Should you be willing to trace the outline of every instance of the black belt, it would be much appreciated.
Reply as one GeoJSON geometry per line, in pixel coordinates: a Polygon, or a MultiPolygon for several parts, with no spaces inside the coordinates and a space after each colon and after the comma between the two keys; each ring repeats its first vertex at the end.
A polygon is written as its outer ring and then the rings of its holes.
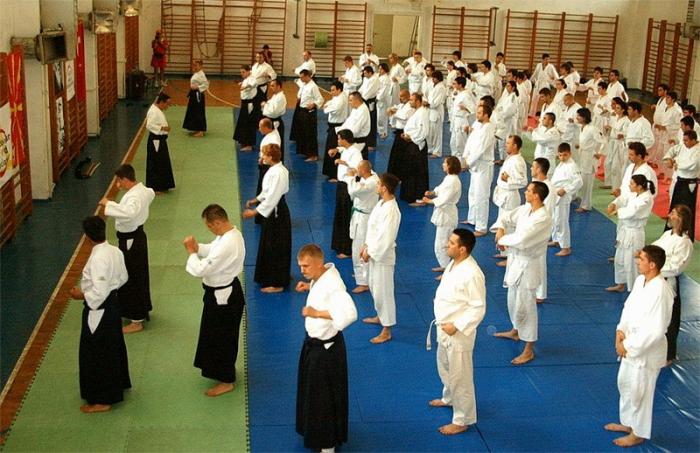
{"type": "Polygon", "coordinates": [[[364,101],[367,103],[376,103],[376,97],[375,98],[371,98],[364,101]]]}
{"type": "Polygon", "coordinates": [[[342,333],[340,330],[336,335],[328,339],[324,340],[319,339],[311,337],[307,334],[305,338],[305,342],[313,345],[317,345],[319,346],[338,341],[342,337],[342,333]]]}
{"type": "Polygon", "coordinates": [[[365,143],[367,142],[367,138],[366,136],[364,137],[355,137],[354,139],[355,143],[365,143]]]}
{"type": "Polygon", "coordinates": [[[138,227],[134,231],[128,232],[121,232],[117,231],[116,233],[118,238],[132,239],[136,238],[138,234],[143,232],[143,225],[142,225],[138,227]]]}
{"type": "Polygon", "coordinates": [[[218,287],[212,287],[202,283],[202,285],[205,290],[209,289],[214,290],[219,290],[227,288],[232,286],[238,281],[238,277],[235,277],[233,281],[230,283],[226,285],[218,287]]]}
{"type": "Polygon", "coordinates": [[[167,140],[168,136],[167,134],[161,135],[155,134],[151,132],[149,132],[149,140],[167,140]]]}
{"type": "Polygon", "coordinates": [[[698,178],[684,178],[677,176],[676,178],[677,182],[697,183],[700,181],[700,179],[698,178]]]}

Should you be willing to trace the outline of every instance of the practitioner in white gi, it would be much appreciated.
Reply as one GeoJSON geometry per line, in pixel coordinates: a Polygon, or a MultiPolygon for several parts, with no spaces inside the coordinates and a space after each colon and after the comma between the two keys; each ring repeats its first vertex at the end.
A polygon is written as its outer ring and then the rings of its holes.
{"type": "Polygon", "coordinates": [[[421,90],[423,81],[425,74],[425,67],[428,62],[423,59],[422,52],[414,49],[413,56],[405,60],[403,64],[405,67],[405,73],[407,74],[408,82],[408,87],[410,94],[418,93],[422,93],[421,90]]]}
{"type": "Polygon", "coordinates": [[[324,263],[324,256],[320,246],[313,244],[303,246],[296,257],[302,274],[309,282],[299,282],[296,286],[297,292],[308,291],[307,302],[300,312],[304,318],[306,334],[299,361],[297,388],[296,415],[296,432],[304,436],[304,447],[327,453],[334,452],[336,447],[347,441],[349,404],[348,391],[348,375],[345,343],[342,331],[357,319],[357,310],[338,272],[333,263],[324,263]]]}
{"type": "Polygon", "coordinates": [[[370,65],[373,69],[374,73],[378,72],[379,62],[379,56],[373,53],[373,46],[371,43],[367,43],[365,47],[365,52],[359,56],[358,62],[360,69],[370,65]]]}
{"type": "Polygon", "coordinates": [[[663,116],[662,123],[655,126],[659,131],[655,145],[649,151],[650,156],[648,160],[651,166],[661,170],[659,176],[666,176],[665,181],[669,184],[674,173],[673,167],[669,168],[664,168],[660,164],[670,147],[669,139],[677,137],[680,125],[680,121],[683,116],[682,108],[677,104],[678,94],[673,91],[669,91],[665,98],[666,106],[666,110],[663,116]]]}
{"type": "Polygon", "coordinates": [[[652,130],[651,123],[642,115],[642,104],[636,101],[628,102],[628,114],[630,123],[627,129],[625,140],[627,145],[633,142],[641,142],[647,150],[654,144],[654,136],[652,130]]]}
{"type": "Polygon", "coordinates": [[[644,175],[632,175],[630,183],[630,191],[617,197],[608,207],[607,211],[609,215],[618,217],[616,244],[616,250],[614,262],[615,272],[615,285],[607,288],[606,291],[617,292],[631,291],[635,280],[638,275],[635,263],[635,257],[645,243],[645,227],[653,206],[653,195],[656,190],[652,182],[648,181],[644,175]]]}
{"type": "Polygon", "coordinates": [[[393,106],[388,110],[389,121],[394,133],[394,138],[387,165],[387,172],[393,174],[399,178],[399,180],[403,180],[406,166],[406,160],[404,151],[408,143],[402,137],[404,133],[404,129],[408,120],[413,114],[415,110],[410,101],[410,94],[408,89],[402,89],[400,93],[400,103],[393,106]]]}
{"type": "Polygon", "coordinates": [[[596,126],[591,123],[591,112],[586,108],[578,109],[577,116],[577,122],[581,127],[578,148],[580,161],[577,162],[582,177],[581,198],[580,206],[575,211],[579,213],[589,212],[592,208],[592,200],[593,182],[598,162],[602,155],[605,139],[602,133],[596,126]]]}
{"type": "Polygon", "coordinates": [[[352,211],[350,223],[350,236],[352,240],[352,252],[353,270],[356,286],[351,292],[358,294],[369,290],[369,264],[359,257],[366,241],[369,216],[378,201],[377,188],[380,179],[373,170],[370,160],[363,160],[358,165],[356,170],[351,168],[347,171],[345,179],[347,186],[348,193],[352,200],[352,211]]]}
{"type": "Polygon", "coordinates": [[[438,158],[442,156],[443,129],[445,109],[445,102],[447,95],[447,90],[443,82],[443,75],[441,71],[437,70],[432,73],[433,86],[425,98],[424,96],[424,106],[429,109],[429,131],[427,139],[428,145],[428,153],[431,158],[438,158]]]}
{"type": "Polygon", "coordinates": [[[593,71],[593,75],[585,84],[577,83],[576,91],[587,91],[586,106],[587,108],[592,109],[596,103],[599,96],[598,91],[598,84],[603,81],[604,81],[602,77],[603,71],[601,67],[595,67],[593,71]]]}
{"type": "Polygon", "coordinates": [[[561,142],[559,130],[555,127],[556,117],[554,113],[548,112],[543,115],[542,120],[542,124],[532,131],[532,141],[536,143],[534,158],[542,157],[548,159],[550,163],[550,172],[548,176],[552,176],[556,162],[557,147],[561,142]]]}
{"type": "Polygon", "coordinates": [[[493,194],[493,203],[499,207],[499,217],[506,212],[516,208],[521,205],[520,190],[526,187],[527,183],[527,167],[524,159],[520,152],[523,143],[521,137],[514,135],[510,135],[506,140],[505,150],[507,154],[503,164],[500,168],[493,194]]]}
{"type": "Polygon", "coordinates": [[[399,62],[398,54],[392,53],[389,56],[389,77],[391,82],[390,99],[390,105],[397,105],[399,102],[399,96],[401,89],[401,85],[405,84],[407,80],[406,72],[402,65],[399,62]]]}
{"type": "MultiPolygon", "coordinates": [[[[284,137],[284,124],[282,116],[286,113],[287,104],[286,97],[283,91],[282,83],[278,78],[269,82],[268,90],[272,95],[270,98],[262,103],[262,113],[264,117],[269,119],[273,122],[273,127],[278,133],[281,138],[284,137]]],[[[280,143],[282,149],[283,161],[284,159],[284,148],[283,143],[280,143]]]]}
{"type": "Polygon", "coordinates": [[[391,105],[391,93],[392,85],[389,73],[389,66],[385,63],[381,63],[379,66],[379,77],[378,75],[379,88],[376,95],[377,123],[377,133],[381,139],[385,139],[388,134],[388,110],[391,105]]]}
{"type": "MultiPolygon", "coordinates": [[[[678,205],[683,205],[688,206],[691,212],[691,219],[690,232],[695,233],[695,223],[698,187],[698,183],[700,180],[700,144],[698,141],[698,133],[694,130],[687,130],[683,132],[682,143],[672,148],[664,157],[665,162],[671,167],[676,169],[674,181],[670,191],[671,207],[678,205]]],[[[670,225],[666,224],[666,229],[670,228],[670,225]]],[[[694,238],[694,234],[690,236],[694,238]]]]}
{"type": "Polygon", "coordinates": [[[453,413],[451,423],[441,426],[438,430],[445,435],[454,435],[464,432],[477,421],[472,359],[477,329],[484,317],[486,308],[485,276],[471,254],[476,242],[474,234],[465,229],[455,229],[447,241],[447,252],[451,260],[447,266],[437,289],[434,301],[434,309],[438,348],[436,357],[438,373],[443,384],[442,397],[429,401],[431,407],[452,406],[453,413]]]}
{"type": "Polygon", "coordinates": [[[480,125],[478,129],[471,131],[464,150],[466,163],[463,168],[470,172],[471,178],[468,196],[469,210],[468,208],[467,222],[475,227],[475,237],[487,236],[490,190],[493,174],[493,152],[495,144],[495,126],[489,121],[493,109],[488,105],[482,105],[477,108],[477,114],[476,118],[480,125]]]}
{"type": "Polygon", "coordinates": [[[498,151],[496,157],[496,164],[501,165],[506,158],[505,140],[510,136],[517,134],[518,130],[517,123],[517,116],[519,103],[518,98],[517,84],[513,81],[509,81],[505,86],[505,90],[499,100],[494,111],[493,117],[493,121],[496,127],[496,135],[498,151]]]}
{"type": "Polygon", "coordinates": [[[660,370],[666,362],[667,339],[665,335],[672,315],[673,291],[660,273],[666,259],[663,249],[657,246],[650,245],[643,248],[637,260],[639,275],[635,281],[633,289],[626,301],[616,330],[615,349],[621,360],[617,381],[620,398],[619,404],[620,422],[606,424],[604,429],[627,434],[612,441],[619,447],[631,447],[640,444],[651,437],[652,420],[655,386],[660,370]]]}
{"type": "Polygon", "coordinates": [[[452,85],[453,89],[456,94],[453,101],[453,113],[450,125],[450,147],[451,155],[462,159],[462,154],[464,150],[467,138],[467,131],[471,123],[475,120],[476,108],[476,99],[471,90],[466,89],[466,79],[460,76],[456,78],[452,85]]]}
{"type": "Polygon", "coordinates": [[[311,76],[314,76],[316,71],[316,66],[315,62],[312,57],[312,52],[308,50],[304,50],[303,55],[303,61],[299,66],[294,69],[294,73],[299,77],[302,70],[306,70],[310,72],[311,76]]]}
{"type": "Polygon", "coordinates": [[[132,387],[129,375],[127,351],[122,331],[118,302],[118,289],[124,285],[128,278],[123,253],[117,248],[106,242],[105,223],[99,216],[91,216],[83,219],[83,230],[87,239],[87,243],[93,245],[90,255],[83,269],[80,287],[71,287],[70,294],[72,299],[83,301],[83,307],[79,351],[79,373],[80,395],[87,403],[79,407],[82,413],[93,413],[110,411],[113,404],[123,401],[123,391],[132,387]]]}
{"type": "Polygon", "coordinates": [[[533,94],[530,106],[530,116],[535,116],[539,105],[540,91],[544,88],[548,89],[552,87],[555,80],[559,79],[555,66],[549,62],[551,56],[547,53],[544,53],[540,63],[538,63],[530,79],[533,85],[533,94]]]}
{"type": "Polygon", "coordinates": [[[650,167],[646,161],[647,153],[645,146],[641,143],[637,142],[628,143],[628,158],[630,163],[627,166],[623,174],[621,185],[613,190],[613,195],[617,197],[629,191],[629,185],[632,175],[637,174],[643,174],[648,180],[653,182],[654,186],[658,188],[658,181],[655,171],[650,167]]]}
{"type": "Polygon", "coordinates": [[[203,62],[200,58],[192,61],[193,73],[190,80],[190,90],[188,94],[188,103],[186,113],[183,122],[183,129],[187,129],[192,136],[200,138],[204,136],[205,131],[207,130],[205,93],[208,89],[209,83],[203,70],[203,62]]]}
{"type": "Polygon", "coordinates": [[[512,330],[494,333],[496,337],[526,342],[523,352],[510,362],[515,365],[522,365],[535,359],[534,344],[538,339],[538,322],[536,296],[536,290],[543,278],[538,264],[542,255],[546,253],[548,240],[551,229],[551,218],[544,205],[548,192],[547,186],[543,182],[534,181],[529,184],[525,194],[526,203],[520,207],[507,213],[499,218],[497,225],[496,242],[501,250],[508,249],[508,262],[504,279],[504,286],[508,288],[508,312],[512,326],[512,330]],[[506,234],[506,229],[514,229],[513,233],[506,234]]]}
{"type": "Polygon", "coordinates": [[[450,260],[446,249],[449,237],[458,224],[458,213],[457,204],[461,197],[462,189],[459,177],[461,166],[459,159],[453,156],[449,156],[443,160],[442,168],[446,175],[442,182],[431,191],[426,191],[423,203],[434,205],[434,210],[430,220],[436,227],[434,246],[435,255],[438,262],[438,267],[431,268],[433,272],[443,272],[450,260]]]}
{"type": "Polygon", "coordinates": [[[519,94],[519,102],[517,126],[518,126],[518,131],[527,129],[527,124],[530,102],[533,88],[532,83],[523,71],[517,71],[516,76],[517,87],[519,94]]]}
{"type": "MultiPolygon", "coordinates": [[[[532,180],[544,183],[547,187],[549,192],[544,202],[546,208],[551,217],[553,218],[554,209],[556,201],[557,195],[551,182],[547,176],[549,169],[549,161],[544,158],[537,158],[533,160],[531,167],[532,180]]],[[[539,305],[547,299],[547,254],[544,253],[539,261],[539,265],[542,276],[541,282],[536,291],[536,301],[539,305]]]]}
{"type": "Polygon", "coordinates": [[[615,97],[619,97],[625,101],[625,102],[629,102],[629,98],[622,83],[619,81],[620,73],[617,69],[613,69],[609,72],[608,83],[608,93],[611,99],[615,97]]]}
{"type": "Polygon", "coordinates": [[[130,320],[130,324],[122,328],[123,333],[134,333],[144,330],[143,322],[149,318],[149,313],[152,309],[149,274],[148,245],[147,237],[143,227],[148,218],[150,205],[155,197],[155,192],[136,180],[135,168],[128,164],[122,164],[115,172],[116,187],[126,191],[119,202],[111,201],[106,197],[101,199],[99,203],[104,209],[105,216],[115,217],[115,226],[119,249],[123,252],[129,279],[119,290],[119,305],[121,316],[130,320]]]}
{"type": "Polygon", "coordinates": [[[206,396],[215,397],[233,390],[236,379],[235,365],[237,360],[240,324],[245,306],[243,291],[238,276],[242,273],[245,256],[245,246],[241,232],[229,221],[227,213],[220,205],[212,204],[203,209],[202,218],[207,227],[216,237],[208,244],[198,243],[193,236],[187,236],[182,243],[189,254],[185,270],[192,276],[202,278],[204,290],[202,316],[194,366],[201,369],[201,376],[219,381],[206,392],[206,396]]]}
{"type": "Polygon", "coordinates": [[[366,138],[366,143],[369,151],[373,151],[376,147],[377,131],[377,94],[380,87],[378,74],[374,70],[370,64],[362,68],[363,80],[361,85],[358,91],[368,108],[370,116],[370,130],[366,138]]]}
{"type": "Polygon", "coordinates": [[[355,142],[364,144],[362,151],[363,160],[368,158],[368,148],[367,150],[368,137],[372,129],[371,124],[371,117],[369,109],[359,92],[352,92],[348,99],[348,103],[351,108],[349,115],[341,125],[336,127],[336,133],[343,129],[350,130],[353,134],[355,142]]]}
{"type": "Polygon", "coordinates": [[[381,333],[369,341],[374,344],[382,344],[392,339],[391,329],[396,323],[396,308],[394,290],[394,271],[396,259],[396,239],[401,219],[401,215],[394,194],[399,182],[394,175],[385,173],[380,176],[377,191],[381,199],[375,206],[369,216],[365,244],[360,255],[364,261],[369,263],[369,286],[377,316],[363,319],[365,323],[382,325],[381,333]]]}
{"type": "Polygon", "coordinates": [[[560,133],[560,142],[564,142],[568,143],[572,146],[573,156],[575,161],[578,162],[578,152],[577,148],[579,137],[580,127],[576,120],[578,110],[582,108],[581,105],[576,102],[574,96],[568,92],[564,98],[564,109],[560,112],[560,116],[557,117],[556,127],[560,133]]]}
{"type": "Polygon", "coordinates": [[[557,196],[553,213],[553,225],[551,233],[552,241],[547,245],[560,247],[562,249],[554,255],[556,256],[567,256],[571,254],[571,235],[569,222],[570,206],[573,196],[583,185],[581,173],[577,164],[573,160],[571,156],[571,146],[567,143],[561,143],[558,148],[559,163],[553,173],[551,178],[551,182],[557,196]]]}
{"type": "Polygon", "coordinates": [[[341,82],[336,80],[332,82],[330,88],[331,98],[323,104],[323,111],[328,115],[327,120],[328,129],[327,127],[322,173],[327,177],[329,182],[336,182],[336,168],[334,164],[334,159],[328,154],[328,150],[338,147],[336,128],[344,123],[348,116],[348,97],[343,90],[343,86],[341,82]]]}
{"type": "Polygon", "coordinates": [[[476,84],[476,97],[479,99],[485,96],[494,96],[493,88],[495,84],[496,77],[491,68],[491,62],[487,60],[483,60],[478,66],[479,71],[475,74],[476,84]]]}
{"type": "Polygon", "coordinates": [[[355,65],[351,56],[347,55],[343,60],[346,69],[343,76],[339,77],[339,81],[343,83],[343,90],[348,96],[352,93],[357,91],[362,83],[362,74],[360,69],[355,65]]]}
{"type": "Polygon", "coordinates": [[[615,188],[620,187],[622,177],[627,161],[627,148],[625,142],[625,135],[630,122],[627,113],[627,104],[620,98],[613,98],[611,105],[614,113],[611,116],[607,131],[608,137],[606,152],[605,166],[606,186],[603,188],[615,188]]]}

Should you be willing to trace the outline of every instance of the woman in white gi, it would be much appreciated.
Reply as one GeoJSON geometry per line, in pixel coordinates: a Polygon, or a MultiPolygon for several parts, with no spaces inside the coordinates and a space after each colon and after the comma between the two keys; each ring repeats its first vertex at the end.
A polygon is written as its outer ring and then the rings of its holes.
{"type": "Polygon", "coordinates": [[[79,408],[83,413],[108,412],[113,404],[123,401],[123,391],[131,387],[128,366],[127,352],[121,327],[121,320],[118,303],[118,289],[124,285],[128,278],[123,255],[119,249],[106,242],[105,223],[98,215],[83,219],[83,229],[89,242],[94,245],[82,273],[80,288],[75,287],[70,290],[70,296],[74,299],[83,301],[82,322],[79,351],[79,377],[81,398],[88,402],[79,408]]]}
{"type": "Polygon", "coordinates": [[[381,199],[375,206],[370,214],[365,244],[361,253],[362,260],[369,263],[369,287],[372,295],[377,316],[363,319],[365,323],[382,325],[382,330],[380,334],[370,340],[374,344],[379,344],[392,340],[391,329],[396,323],[396,310],[394,290],[394,271],[396,259],[396,239],[401,219],[401,215],[394,194],[399,182],[394,175],[385,173],[380,176],[380,181],[376,188],[381,199]]]}
{"type": "Polygon", "coordinates": [[[202,278],[204,292],[202,313],[199,336],[194,363],[195,367],[200,368],[202,376],[219,381],[206,392],[206,396],[215,397],[233,390],[236,379],[235,367],[238,351],[240,325],[245,305],[244,295],[238,276],[242,272],[245,255],[245,246],[241,232],[230,223],[227,213],[220,205],[212,204],[203,209],[202,218],[210,232],[216,235],[215,239],[208,244],[198,243],[193,236],[186,237],[183,243],[189,255],[185,270],[192,276],[202,278]]]}
{"type": "Polygon", "coordinates": [[[303,246],[296,257],[302,274],[311,282],[299,282],[296,286],[296,291],[309,291],[306,303],[300,314],[304,317],[306,334],[299,361],[297,389],[296,432],[304,437],[304,447],[323,452],[332,452],[335,448],[348,440],[348,372],[345,343],[342,331],[357,319],[357,311],[338,271],[332,263],[325,264],[322,250],[318,245],[311,244],[303,246]]]}
{"type": "Polygon", "coordinates": [[[690,237],[690,230],[692,215],[690,209],[684,205],[675,205],[669,214],[668,223],[671,228],[663,233],[653,244],[663,248],[666,254],[666,262],[661,270],[661,274],[673,289],[675,294],[671,319],[666,336],[668,341],[667,366],[671,364],[676,358],[677,344],[677,338],[679,333],[681,317],[681,303],[680,276],[688,265],[693,254],[693,243],[690,237]]]}
{"type": "Polygon", "coordinates": [[[604,144],[605,140],[600,130],[592,124],[591,112],[586,108],[580,108],[577,113],[576,119],[581,128],[579,135],[579,144],[577,145],[579,150],[580,162],[577,162],[582,175],[581,201],[580,205],[575,211],[581,213],[590,211],[592,207],[592,201],[593,181],[598,162],[601,155],[600,151],[604,144]]]}
{"type": "Polygon", "coordinates": [[[644,175],[633,175],[629,184],[630,192],[617,197],[608,207],[608,215],[618,215],[618,224],[616,242],[616,252],[614,261],[615,267],[615,285],[605,289],[611,292],[623,292],[626,288],[629,293],[638,275],[635,263],[635,257],[637,253],[645,244],[645,226],[653,206],[653,196],[655,189],[653,182],[648,181],[644,175]]]}
{"type": "Polygon", "coordinates": [[[207,129],[205,107],[205,93],[208,89],[209,83],[202,68],[203,64],[202,60],[194,60],[192,65],[194,72],[190,80],[190,90],[188,94],[188,104],[183,124],[183,128],[189,130],[193,137],[203,137],[204,133],[207,129]]]}
{"type": "Polygon", "coordinates": [[[525,194],[526,204],[501,216],[496,223],[496,242],[500,250],[508,250],[508,260],[503,286],[508,288],[507,304],[509,316],[512,326],[511,330],[495,333],[496,337],[526,342],[521,354],[510,362],[515,365],[522,365],[535,359],[534,344],[538,339],[538,325],[536,291],[543,277],[539,264],[541,257],[547,252],[547,242],[551,228],[551,218],[543,202],[548,195],[548,188],[544,182],[534,181],[529,184],[525,194]],[[508,228],[513,233],[505,233],[508,228]]]}
{"type": "Polygon", "coordinates": [[[517,117],[519,101],[518,99],[519,95],[516,82],[510,80],[505,86],[505,90],[498,102],[494,111],[494,116],[493,121],[496,127],[496,135],[498,152],[496,158],[496,163],[503,163],[507,155],[505,147],[505,142],[508,137],[512,135],[516,135],[518,130],[517,123],[517,117]]]}
{"type": "Polygon", "coordinates": [[[437,369],[443,386],[442,397],[428,402],[431,407],[452,406],[453,414],[451,423],[440,427],[439,431],[445,435],[452,435],[467,431],[469,425],[475,424],[477,420],[472,358],[477,328],[483,319],[486,308],[486,299],[485,276],[471,254],[476,242],[474,234],[466,229],[455,229],[447,243],[447,254],[452,259],[447,266],[437,289],[434,301],[434,310],[438,344],[437,359],[437,369]]]}
{"type": "Polygon", "coordinates": [[[633,288],[625,303],[620,320],[616,329],[615,350],[621,361],[617,379],[618,388],[620,395],[619,405],[620,423],[608,423],[603,429],[627,434],[612,441],[619,447],[631,447],[642,443],[651,436],[654,395],[656,383],[660,370],[666,362],[667,342],[665,334],[671,318],[673,299],[673,291],[660,273],[665,263],[665,253],[662,248],[654,245],[644,246],[639,255],[638,264],[639,277],[635,280],[633,288]]]}
{"type": "Polygon", "coordinates": [[[628,152],[625,143],[625,134],[629,123],[629,119],[627,115],[627,105],[621,98],[617,97],[612,100],[611,104],[614,114],[611,115],[608,127],[608,138],[605,163],[605,174],[611,188],[616,188],[620,186],[625,167],[628,161],[627,156],[628,152]]]}
{"type": "Polygon", "coordinates": [[[285,195],[289,190],[289,172],[280,161],[281,154],[280,147],[274,143],[263,148],[263,163],[270,166],[263,179],[261,192],[257,197],[246,202],[246,209],[242,214],[244,219],[252,218],[259,214],[264,217],[257,255],[254,281],[262,286],[261,291],[265,293],[274,293],[281,292],[289,285],[291,260],[291,222],[289,210],[285,200],[285,195]]]}
{"type": "Polygon", "coordinates": [[[452,232],[458,224],[458,213],[457,204],[461,196],[461,182],[459,178],[461,167],[459,159],[453,156],[449,156],[442,162],[442,168],[446,175],[442,182],[432,191],[426,191],[422,202],[435,205],[431,220],[436,227],[434,250],[439,266],[432,269],[433,272],[443,272],[450,259],[447,253],[447,242],[452,232]]]}
{"type": "Polygon", "coordinates": [[[555,190],[556,198],[553,214],[552,240],[548,246],[557,246],[562,249],[554,255],[558,256],[567,256],[571,254],[571,235],[569,222],[570,206],[573,195],[583,186],[581,174],[577,164],[573,160],[571,156],[571,149],[569,143],[560,143],[558,150],[559,162],[551,178],[551,183],[555,190]]]}

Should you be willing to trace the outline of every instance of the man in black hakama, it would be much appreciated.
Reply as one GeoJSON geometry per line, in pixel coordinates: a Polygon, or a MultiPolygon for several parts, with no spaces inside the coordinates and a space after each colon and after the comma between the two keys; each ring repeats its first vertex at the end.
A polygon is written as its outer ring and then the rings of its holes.
{"type": "Polygon", "coordinates": [[[202,60],[194,60],[193,65],[194,73],[190,80],[190,89],[188,95],[188,103],[183,124],[183,128],[192,132],[195,137],[202,137],[207,130],[205,98],[205,93],[208,88],[209,84],[202,68],[202,60]]]}
{"type": "Polygon", "coordinates": [[[328,112],[327,130],[324,151],[324,156],[322,169],[322,173],[334,182],[336,178],[337,170],[335,163],[335,159],[328,154],[328,150],[338,147],[337,134],[337,127],[341,125],[342,121],[336,123],[338,117],[344,120],[347,116],[347,100],[342,100],[339,96],[344,96],[342,83],[336,80],[331,85],[330,92],[332,96],[331,100],[325,103],[324,107],[324,111],[333,110],[328,112]],[[338,112],[341,108],[345,111],[342,113],[338,112]]]}
{"type": "MultiPolygon", "coordinates": [[[[331,247],[337,254],[337,258],[344,259],[352,256],[352,240],[350,236],[350,224],[352,213],[352,201],[348,192],[347,183],[342,180],[346,172],[344,170],[340,176],[341,171],[341,167],[336,164],[338,176],[336,186],[336,195],[333,226],[332,233],[331,247]]],[[[350,157],[345,156],[353,151],[349,149],[354,145],[354,137],[350,130],[344,129],[337,133],[339,146],[346,150],[342,156],[335,154],[335,158],[344,162],[342,169],[346,169],[354,166],[349,161],[350,157]]]]}
{"type": "Polygon", "coordinates": [[[299,152],[307,157],[306,162],[314,162],[318,160],[317,115],[318,108],[323,105],[324,100],[316,84],[311,78],[310,72],[306,70],[302,70],[300,74],[299,101],[300,109],[297,116],[298,132],[296,136],[297,145],[297,152],[299,152]]]}
{"type": "Polygon", "coordinates": [[[245,253],[242,235],[229,221],[226,211],[219,205],[213,204],[204,209],[202,217],[208,229],[218,237],[210,244],[198,244],[193,236],[188,236],[183,242],[189,254],[186,267],[187,272],[193,276],[202,278],[204,291],[202,316],[194,366],[200,369],[203,377],[213,379],[219,382],[205,392],[207,396],[215,397],[233,390],[236,379],[235,368],[238,350],[240,324],[245,305],[244,295],[238,276],[242,272],[245,253]]]}
{"type": "MultiPolygon", "coordinates": [[[[676,205],[686,205],[690,210],[690,236],[691,241],[695,241],[696,204],[697,206],[698,185],[700,181],[698,177],[697,163],[700,153],[700,145],[698,141],[698,136],[696,131],[691,129],[683,132],[683,142],[681,150],[675,158],[666,160],[676,167],[675,183],[673,189],[672,198],[670,202],[669,213],[676,205]]],[[[665,230],[672,229],[667,219],[665,230]]]]}
{"type": "Polygon", "coordinates": [[[303,247],[297,257],[302,275],[311,282],[298,282],[296,291],[310,291],[301,315],[306,318],[306,334],[299,360],[296,408],[296,432],[303,436],[305,447],[323,452],[330,451],[348,440],[348,371],[345,342],[342,331],[357,319],[357,312],[353,302],[344,285],[338,271],[332,263],[324,264],[323,253],[318,245],[312,244],[303,247]]]}
{"type": "Polygon", "coordinates": [[[174,177],[173,175],[167,140],[170,128],[163,112],[169,107],[169,101],[170,97],[164,93],[160,93],[157,98],[155,104],[151,106],[147,114],[147,128],[149,132],[147,147],[146,174],[146,186],[151,188],[158,193],[164,193],[175,187],[174,177]]]}
{"type": "Polygon", "coordinates": [[[243,79],[240,83],[241,91],[241,104],[238,117],[235,121],[235,127],[233,139],[239,143],[241,151],[251,151],[254,144],[255,146],[258,123],[262,115],[260,103],[255,101],[258,96],[258,91],[255,79],[251,74],[250,65],[242,65],[240,72],[243,79]]]}
{"type": "Polygon", "coordinates": [[[88,402],[79,409],[85,413],[104,412],[111,410],[111,405],[123,401],[123,391],[131,387],[128,366],[128,357],[121,326],[121,320],[118,303],[118,288],[124,284],[128,278],[123,256],[120,250],[106,242],[105,223],[100,217],[92,216],[83,220],[83,228],[88,240],[93,246],[90,256],[84,268],[80,288],[75,287],[70,290],[71,298],[84,301],[79,352],[79,373],[81,398],[88,402]]]}

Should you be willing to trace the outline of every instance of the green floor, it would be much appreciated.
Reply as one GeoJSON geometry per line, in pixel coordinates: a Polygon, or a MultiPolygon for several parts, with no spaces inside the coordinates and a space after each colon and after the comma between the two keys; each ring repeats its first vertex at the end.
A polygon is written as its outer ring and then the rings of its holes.
{"type": "MultiPolygon", "coordinates": [[[[601,189],[602,181],[596,178],[594,182],[594,186],[592,203],[593,207],[614,222],[617,223],[617,217],[607,215],[607,207],[613,199],[609,189],[601,189]]],[[[647,244],[651,243],[661,236],[665,225],[665,221],[653,213],[649,217],[645,230],[645,235],[647,244]]],[[[694,248],[693,258],[684,272],[688,276],[700,284],[700,241],[695,241],[694,248]]],[[[535,144],[527,138],[525,138],[522,153],[525,159],[529,162],[533,161],[535,144]]]]}
{"type": "MultiPolygon", "coordinates": [[[[231,111],[227,108],[208,108],[207,113],[211,133],[204,139],[190,138],[180,128],[185,108],[173,107],[166,114],[174,130],[169,140],[177,188],[173,192],[154,200],[146,228],[149,238],[151,281],[154,310],[146,331],[126,337],[133,388],[125,393],[125,400],[108,413],[87,415],[81,413],[77,371],[77,358],[82,304],[74,301],[65,314],[3,448],[7,451],[68,451],[247,451],[248,443],[244,348],[245,335],[242,331],[236,390],[218,398],[208,398],[203,393],[213,382],[200,376],[199,371],[192,366],[201,313],[202,281],[185,274],[184,265],[187,257],[181,240],[190,233],[204,243],[212,239],[199,217],[207,203],[219,203],[226,209],[234,222],[240,227],[240,204],[236,163],[231,138],[231,111]]],[[[134,161],[138,176],[143,180],[145,165],[145,139],[134,161]]],[[[108,237],[115,244],[112,220],[108,237]]],[[[80,228],[79,219],[75,219],[75,227],[80,228]]]]}

